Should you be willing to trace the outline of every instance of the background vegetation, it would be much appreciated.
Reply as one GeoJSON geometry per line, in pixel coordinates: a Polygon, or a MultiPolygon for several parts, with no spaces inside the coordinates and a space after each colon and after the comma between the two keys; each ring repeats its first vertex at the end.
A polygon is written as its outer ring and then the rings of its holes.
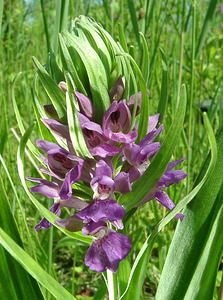
{"type": "MultiPolygon", "coordinates": [[[[91,1],[84,0],[72,1],[64,0],[30,1],[0,0],[0,107],[1,111],[0,126],[0,174],[0,227],[43,268],[78,299],[103,299],[106,289],[101,275],[90,271],[84,266],[83,261],[86,245],[63,236],[60,232],[52,228],[48,231],[36,233],[33,229],[41,216],[26,196],[18,176],[16,154],[20,136],[18,112],[19,112],[26,130],[36,117],[33,102],[33,83],[35,72],[31,57],[35,56],[43,64],[49,61],[49,50],[56,54],[58,50],[58,33],[69,26],[72,19],[81,14],[92,17],[104,27],[114,38],[122,43],[122,34],[124,34],[129,52],[143,68],[141,31],[145,34],[148,48],[149,74],[147,83],[149,88],[152,112],[156,112],[160,99],[166,99],[167,107],[164,124],[168,128],[176,111],[176,97],[182,82],[186,85],[188,98],[185,122],[180,141],[176,140],[177,146],[174,157],[185,157],[184,169],[188,174],[188,179],[177,187],[171,188],[170,194],[176,203],[192,189],[209,150],[208,140],[201,115],[201,111],[206,111],[215,131],[223,125],[222,73],[223,9],[220,1],[206,0],[165,0],[135,1],[131,0],[91,1]]],[[[36,281],[0,246],[0,299],[42,299],[40,289],[36,281]]],[[[154,245],[147,269],[147,275],[143,285],[143,299],[154,299],[160,276],[177,221],[173,220],[159,235],[154,245]]],[[[150,202],[143,209],[137,212],[126,230],[131,233],[131,237],[135,241],[131,259],[133,260],[154,227],[165,215],[166,211],[154,202],[150,202]]],[[[36,170],[28,159],[26,165],[26,175],[37,175],[36,170]]],[[[215,287],[216,300],[221,279],[222,267],[220,264],[215,287]]],[[[54,297],[41,287],[47,300],[54,297]]],[[[40,197],[41,203],[48,207],[48,200],[40,197]]],[[[33,140],[40,134],[36,131],[33,136],[33,140]]]]}

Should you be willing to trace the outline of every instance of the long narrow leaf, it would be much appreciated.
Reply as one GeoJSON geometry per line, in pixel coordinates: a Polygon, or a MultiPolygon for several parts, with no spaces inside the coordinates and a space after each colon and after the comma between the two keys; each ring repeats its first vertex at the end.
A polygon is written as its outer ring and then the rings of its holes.
{"type": "Polygon", "coordinates": [[[20,247],[1,229],[0,230],[0,242],[3,247],[24,267],[27,272],[43,286],[58,300],[74,300],[75,298],[66,290],[52,277],[41,268],[32,257],[31,257],[20,247]]]}

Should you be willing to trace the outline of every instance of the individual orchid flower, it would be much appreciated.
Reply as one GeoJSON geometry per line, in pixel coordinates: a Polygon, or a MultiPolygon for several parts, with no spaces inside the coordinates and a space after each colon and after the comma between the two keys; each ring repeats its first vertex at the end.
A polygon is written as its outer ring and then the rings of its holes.
{"type": "Polygon", "coordinates": [[[37,140],[37,146],[47,153],[47,165],[52,176],[58,179],[63,181],[59,194],[62,199],[69,199],[72,195],[72,190],[71,185],[77,181],[81,178],[82,171],[84,163],[84,160],[70,153],[66,150],[59,146],[53,143],[42,140],[37,140]]]}
{"type": "Polygon", "coordinates": [[[126,101],[123,100],[123,101],[116,102],[118,101],[113,101],[111,105],[107,111],[105,113],[103,119],[103,124],[102,126],[104,135],[111,140],[116,142],[123,143],[130,143],[136,140],[137,136],[137,131],[138,130],[134,129],[130,132],[131,124],[131,114],[127,104],[126,105],[126,101]]]}
{"type": "MultiPolygon", "coordinates": [[[[177,160],[169,163],[167,168],[162,177],[161,177],[153,191],[148,194],[142,202],[141,204],[142,204],[149,201],[153,199],[155,199],[160,203],[166,208],[171,211],[175,206],[174,202],[172,200],[164,190],[164,189],[173,184],[177,184],[184,179],[187,175],[184,171],[180,170],[173,170],[173,167],[174,168],[184,160],[182,158],[181,160],[177,160]]],[[[176,219],[177,218],[182,220],[184,216],[182,213],[176,215],[176,219]]]]}
{"type": "Polygon", "coordinates": [[[163,125],[160,125],[157,129],[156,127],[158,123],[159,114],[155,114],[149,118],[148,127],[149,129],[147,135],[141,140],[139,144],[132,143],[125,145],[123,149],[124,157],[128,163],[132,166],[129,170],[130,181],[132,182],[139,178],[145,171],[148,167],[153,156],[159,151],[160,147],[160,142],[153,142],[156,137],[161,133],[163,129],[163,125]]]}
{"type": "Polygon", "coordinates": [[[113,180],[113,167],[103,160],[101,160],[96,163],[95,173],[90,183],[91,187],[94,192],[94,198],[102,199],[103,200],[113,196],[113,192],[115,191],[119,192],[123,194],[128,192],[131,191],[131,186],[130,181],[129,174],[124,172],[120,172],[113,180]]]}

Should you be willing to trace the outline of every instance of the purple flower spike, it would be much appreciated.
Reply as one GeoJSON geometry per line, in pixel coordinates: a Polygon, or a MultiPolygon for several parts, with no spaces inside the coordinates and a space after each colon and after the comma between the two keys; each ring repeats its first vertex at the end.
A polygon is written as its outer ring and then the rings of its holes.
{"type": "MultiPolygon", "coordinates": [[[[42,218],[40,222],[35,226],[35,230],[38,231],[42,228],[43,229],[47,229],[53,225],[45,218],[42,218]]],[[[54,213],[55,215],[59,216],[61,212],[60,207],[60,203],[54,203],[50,209],[50,211],[54,213]]]]}
{"type": "Polygon", "coordinates": [[[114,101],[108,110],[105,112],[103,120],[103,131],[105,136],[110,139],[117,142],[124,143],[130,143],[134,141],[137,137],[137,131],[135,130],[129,132],[131,124],[131,116],[130,111],[125,101],[119,101],[121,102],[114,101]]]}
{"type": "Polygon", "coordinates": [[[93,243],[88,250],[85,259],[85,263],[91,270],[99,272],[103,272],[107,269],[111,270],[112,272],[116,272],[120,261],[126,257],[130,251],[132,246],[129,237],[119,233],[113,231],[109,231],[109,232],[99,239],[93,242],[93,243]]]}
{"type": "Polygon", "coordinates": [[[93,221],[93,222],[106,221],[114,222],[115,221],[120,220],[124,217],[125,213],[125,211],[123,207],[114,200],[113,199],[110,199],[106,200],[95,200],[92,202],[85,208],[76,214],[76,217],[82,220],[86,223],[93,221]]]}

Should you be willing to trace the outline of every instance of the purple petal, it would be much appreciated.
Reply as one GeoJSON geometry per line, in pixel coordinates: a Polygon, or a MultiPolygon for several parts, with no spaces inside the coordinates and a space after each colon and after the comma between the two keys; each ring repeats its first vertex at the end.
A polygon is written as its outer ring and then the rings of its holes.
{"type": "Polygon", "coordinates": [[[79,163],[67,173],[64,181],[62,185],[61,189],[59,193],[61,199],[66,200],[70,198],[71,198],[72,194],[72,189],[71,185],[80,179],[81,175],[81,172],[83,167],[83,163],[79,163]]]}
{"type": "Polygon", "coordinates": [[[101,126],[98,124],[89,120],[87,117],[80,113],[78,114],[80,123],[82,129],[88,129],[88,130],[96,132],[102,135],[103,133],[101,126]]]}
{"type": "Polygon", "coordinates": [[[61,137],[69,141],[71,140],[70,137],[69,130],[68,126],[61,123],[53,119],[42,119],[43,123],[52,131],[54,132],[61,137]]]}
{"type": "Polygon", "coordinates": [[[124,146],[123,151],[123,153],[128,162],[132,165],[136,165],[140,164],[140,160],[139,162],[138,158],[141,148],[140,146],[134,143],[130,143],[130,144],[124,146]]]}
{"type": "Polygon", "coordinates": [[[83,222],[78,219],[74,216],[70,216],[72,217],[68,217],[64,219],[60,219],[56,220],[56,223],[60,226],[65,228],[70,231],[74,232],[76,231],[80,231],[83,227],[83,222]]]}
{"type": "Polygon", "coordinates": [[[114,101],[111,105],[109,109],[105,112],[103,119],[103,131],[106,137],[114,141],[120,142],[123,143],[129,143],[135,140],[137,136],[137,132],[138,131],[134,130],[131,132],[129,132],[131,124],[131,116],[130,111],[127,105],[124,101],[119,101],[121,102],[114,101]]]}
{"type": "Polygon", "coordinates": [[[139,145],[143,147],[143,146],[147,145],[147,144],[152,142],[163,130],[164,126],[162,125],[160,125],[158,129],[155,129],[147,134],[142,140],[139,144],[139,145]]]}
{"type": "Polygon", "coordinates": [[[96,165],[95,176],[98,177],[105,176],[112,177],[113,170],[112,169],[110,165],[109,167],[109,163],[108,165],[104,160],[101,160],[96,163],[96,165]]]}
{"type": "Polygon", "coordinates": [[[131,185],[130,181],[129,174],[124,172],[120,172],[115,178],[114,180],[115,184],[115,190],[120,192],[120,193],[124,194],[131,191],[131,185]]]}
{"type": "Polygon", "coordinates": [[[80,210],[88,206],[88,203],[84,201],[77,198],[71,197],[73,198],[71,198],[67,200],[61,200],[60,203],[61,207],[76,208],[74,209],[80,210]]]}
{"type": "Polygon", "coordinates": [[[45,152],[47,152],[53,149],[60,149],[61,147],[54,143],[46,141],[47,140],[37,140],[36,143],[37,147],[44,151],[45,152]]]}
{"type": "Polygon", "coordinates": [[[156,200],[157,200],[165,207],[169,210],[172,210],[175,206],[175,205],[168,195],[163,191],[159,190],[155,193],[155,196],[156,200]]]}
{"type": "Polygon", "coordinates": [[[99,272],[104,272],[107,268],[113,272],[117,270],[119,263],[122,260],[127,256],[131,249],[131,243],[130,238],[122,234],[116,232],[110,231],[107,235],[100,239],[95,241],[88,250],[85,259],[85,264],[92,270],[99,272]]]}
{"type": "Polygon", "coordinates": [[[142,172],[137,168],[133,166],[133,168],[132,166],[129,170],[129,175],[130,181],[131,183],[138,179],[142,174],[142,172]]]}
{"type": "Polygon", "coordinates": [[[95,222],[102,221],[111,221],[121,220],[124,216],[125,212],[124,208],[120,205],[114,200],[112,199],[108,199],[110,200],[95,200],[85,208],[76,214],[77,217],[87,223],[91,221],[95,222]]]}
{"type": "Polygon", "coordinates": [[[107,129],[105,129],[104,132],[105,136],[114,141],[117,142],[126,144],[134,142],[136,139],[138,134],[136,129],[130,132],[125,134],[126,133],[118,132],[116,133],[111,131],[107,129]]]}
{"type": "Polygon", "coordinates": [[[170,185],[179,183],[182,180],[187,176],[187,174],[181,170],[175,170],[171,171],[166,171],[161,178],[158,183],[158,187],[166,187],[170,185]]]}
{"type": "Polygon", "coordinates": [[[57,183],[51,182],[48,181],[44,179],[28,177],[27,179],[30,181],[39,183],[39,185],[33,187],[29,190],[32,192],[41,194],[49,198],[58,198],[59,196],[59,187],[57,183]]]}
{"type": "Polygon", "coordinates": [[[169,163],[167,169],[167,170],[171,170],[179,164],[183,162],[185,159],[183,158],[178,160],[177,160],[169,163]]]}
{"type": "Polygon", "coordinates": [[[120,148],[113,145],[108,144],[104,143],[105,144],[101,144],[95,147],[90,149],[92,155],[94,156],[98,156],[104,158],[108,156],[114,156],[120,153],[121,151],[121,149],[120,148]]]}
{"type": "MultiPolygon", "coordinates": [[[[42,218],[40,222],[35,226],[35,230],[38,231],[42,228],[45,229],[46,229],[52,226],[52,225],[46,218],[42,218]]],[[[60,207],[60,203],[54,203],[50,209],[50,211],[54,213],[55,215],[59,216],[61,212],[60,207]]]]}
{"type": "Polygon", "coordinates": [[[78,93],[76,90],[75,95],[77,98],[80,110],[80,112],[86,116],[87,117],[91,119],[93,116],[93,109],[91,101],[88,97],[79,92],[78,93]]]}
{"type": "Polygon", "coordinates": [[[139,160],[140,164],[151,159],[159,150],[160,148],[160,143],[158,142],[154,142],[156,143],[153,143],[146,145],[142,147],[141,146],[141,150],[140,153],[138,157],[138,162],[139,160]]]}
{"type": "Polygon", "coordinates": [[[151,131],[155,130],[159,120],[159,114],[155,114],[157,115],[153,115],[149,117],[149,122],[148,126],[149,128],[148,132],[153,132],[151,131]]]}
{"type": "MultiPolygon", "coordinates": [[[[175,205],[168,195],[163,191],[160,190],[156,192],[155,195],[156,200],[157,200],[165,207],[169,210],[172,210],[175,206],[175,205]]],[[[184,216],[183,214],[179,213],[180,214],[176,214],[176,218],[182,220],[183,220],[184,216]]]]}

